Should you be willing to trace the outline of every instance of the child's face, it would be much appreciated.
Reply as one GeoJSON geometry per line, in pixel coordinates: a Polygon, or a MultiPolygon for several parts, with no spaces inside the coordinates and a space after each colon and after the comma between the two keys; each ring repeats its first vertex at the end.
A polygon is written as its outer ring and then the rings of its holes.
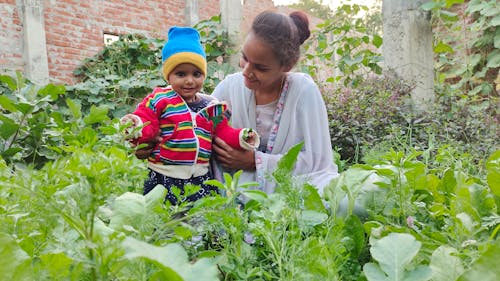
{"type": "Polygon", "coordinates": [[[172,70],[168,76],[168,83],[172,86],[173,90],[177,93],[187,102],[192,102],[196,99],[196,94],[200,91],[203,85],[204,80],[204,76],[200,69],[193,65],[188,63],[184,63],[178,65],[172,70]]]}

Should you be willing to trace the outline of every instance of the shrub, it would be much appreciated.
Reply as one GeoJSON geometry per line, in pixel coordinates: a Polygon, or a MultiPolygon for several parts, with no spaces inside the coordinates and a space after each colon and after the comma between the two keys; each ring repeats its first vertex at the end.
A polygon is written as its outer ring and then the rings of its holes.
{"type": "Polygon", "coordinates": [[[380,143],[392,134],[395,129],[400,130],[407,127],[408,121],[406,115],[406,101],[408,98],[412,87],[399,79],[392,73],[386,73],[382,76],[374,76],[365,80],[361,84],[356,87],[350,88],[339,87],[333,92],[324,96],[330,121],[330,132],[332,140],[332,145],[338,149],[342,159],[352,162],[358,162],[361,158],[367,148],[372,147],[375,143],[380,143]]]}

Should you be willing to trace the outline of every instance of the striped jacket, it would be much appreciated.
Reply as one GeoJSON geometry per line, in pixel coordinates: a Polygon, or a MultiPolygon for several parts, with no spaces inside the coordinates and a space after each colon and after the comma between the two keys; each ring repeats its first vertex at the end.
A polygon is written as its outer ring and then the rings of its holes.
{"type": "Polygon", "coordinates": [[[222,114],[227,108],[226,103],[219,103],[204,108],[197,113],[192,112],[181,97],[169,86],[164,88],[158,87],[143,100],[132,114],[138,116],[143,124],[140,137],[130,140],[135,144],[152,142],[160,129],[162,141],[157,144],[149,158],[150,168],[168,176],[174,170],[174,177],[183,178],[192,176],[194,172],[179,173],[180,168],[185,165],[186,169],[195,165],[207,168],[211,154],[212,138],[216,134],[233,147],[242,148],[242,129],[236,129],[229,126],[227,118],[222,114]]]}

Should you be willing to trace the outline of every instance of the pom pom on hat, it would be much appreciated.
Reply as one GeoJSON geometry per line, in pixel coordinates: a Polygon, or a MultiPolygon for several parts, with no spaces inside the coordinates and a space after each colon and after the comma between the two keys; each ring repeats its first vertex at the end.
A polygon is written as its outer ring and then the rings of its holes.
{"type": "Polygon", "coordinates": [[[207,68],[206,55],[203,47],[200,41],[200,35],[196,29],[189,27],[182,27],[174,26],[169,29],[168,36],[168,40],[165,44],[162,50],[162,59],[163,65],[162,70],[164,78],[167,80],[169,73],[178,65],[184,63],[189,63],[194,65],[199,68],[206,78],[207,68]]]}

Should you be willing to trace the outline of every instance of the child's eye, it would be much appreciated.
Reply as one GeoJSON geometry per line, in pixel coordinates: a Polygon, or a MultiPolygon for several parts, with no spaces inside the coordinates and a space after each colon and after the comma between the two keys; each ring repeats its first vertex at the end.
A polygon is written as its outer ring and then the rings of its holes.
{"type": "Polygon", "coordinates": [[[193,75],[195,78],[199,78],[203,75],[201,71],[195,71],[193,74],[193,75]]]}
{"type": "Polygon", "coordinates": [[[176,72],[175,75],[179,77],[184,77],[186,74],[184,72],[180,71],[178,72],[176,72]]]}

